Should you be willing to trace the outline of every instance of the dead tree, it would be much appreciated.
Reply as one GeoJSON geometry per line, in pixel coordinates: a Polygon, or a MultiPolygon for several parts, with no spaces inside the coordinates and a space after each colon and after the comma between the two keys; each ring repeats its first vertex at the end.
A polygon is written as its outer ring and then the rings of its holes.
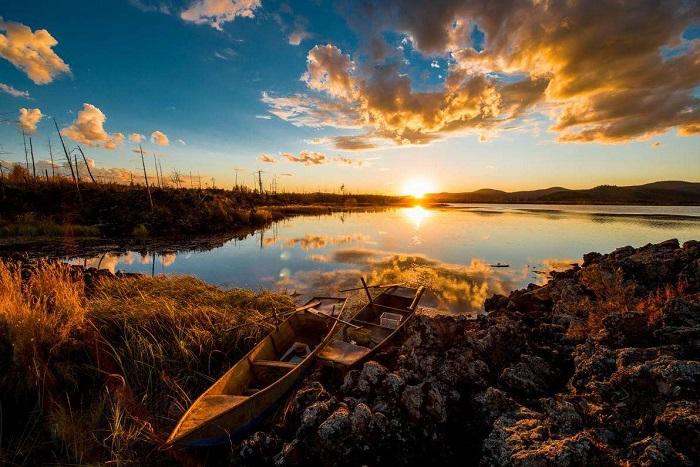
{"type": "Polygon", "coordinates": [[[33,152],[33,145],[31,135],[29,138],[30,147],[30,151],[32,163],[33,172],[33,176],[36,180],[36,171],[35,160],[33,152]]]}
{"type": "Polygon", "coordinates": [[[148,179],[145,166],[145,160],[143,151],[141,145],[139,145],[139,148],[141,156],[144,175],[146,187],[147,189],[151,211],[153,211],[153,202],[148,181],[148,179]]]}
{"type": "Polygon", "coordinates": [[[88,172],[91,179],[94,184],[97,184],[94,177],[93,176],[85,155],[81,147],[78,145],[77,147],[81,154],[88,172]]]}

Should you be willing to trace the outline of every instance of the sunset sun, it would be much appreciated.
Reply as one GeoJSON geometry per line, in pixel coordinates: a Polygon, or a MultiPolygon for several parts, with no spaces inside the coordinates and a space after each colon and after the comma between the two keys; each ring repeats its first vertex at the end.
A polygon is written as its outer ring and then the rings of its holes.
{"type": "Polygon", "coordinates": [[[430,181],[424,178],[415,178],[408,180],[404,183],[402,191],[403,195],[411,196],[416,199],[422,199],[426,193],[434,192],[435,188],[434,184],[430,181]]]}

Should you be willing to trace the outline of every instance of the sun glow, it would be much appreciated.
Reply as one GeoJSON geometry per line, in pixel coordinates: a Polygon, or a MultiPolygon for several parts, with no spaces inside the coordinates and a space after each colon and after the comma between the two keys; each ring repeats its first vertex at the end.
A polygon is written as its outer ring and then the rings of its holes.
{"type": "Polygon", "coordinates": [[[402,190],[402,194],[414,197],[414,198],[419,199],[423,198],[425,195],[427,193],[435,191],[434,184],[428,180],[424,178],[414,178],[405,182],[402,190]]]}
{"type": "Polygon", "coordinates": [[[431,216],[430,211],[426,209],[421,206],[415,206],[411,208],[403,208],[403,214],[415,225],[416,229],[419,229],[424,220],[431,216]]]}

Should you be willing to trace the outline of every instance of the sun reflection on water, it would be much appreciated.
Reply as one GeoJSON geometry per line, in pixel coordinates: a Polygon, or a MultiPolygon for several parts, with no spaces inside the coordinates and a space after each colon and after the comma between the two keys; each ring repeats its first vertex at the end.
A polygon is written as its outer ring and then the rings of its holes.
{"type": "Polygon", "coordinates": [[[405,208],[401,210],[404,216],[414,224],[416,229],[420,229],[423,221],[430,217],[431,217],[432,213],[428,210],[419,205],[409,208],[405,208]]]}

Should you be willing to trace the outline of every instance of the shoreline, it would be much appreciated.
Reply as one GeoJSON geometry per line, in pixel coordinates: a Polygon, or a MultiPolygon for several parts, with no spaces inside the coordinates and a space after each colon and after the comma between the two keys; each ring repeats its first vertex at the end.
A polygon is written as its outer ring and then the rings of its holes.
{"type": "Polygon", "coordinates": [[[215,454],[241,465],[301,465],[312,462],[328,465],[376,464],[391,459],[401,465],[430,461],[448,464],[458,460],[490,464],[563,463],[616,465],[643,462],[660,449],[667,462],[683,464],[697,458],[696,444],[681,442],[677,430],[700,437],[692,421],[700,400],[695,388],[700,382],[700,242],[668,241],[638,248],[622,247],[609,254],[584,254],[582,265],[553,275],[549,283],[487,298],[486,314],[475,319],[419,313],[393,345],[374,360],[343,375],[316,367],[289,396],[282,410],[256,428],[260,431],[219,450],[156,450],[188,403],[268,332],[274,309],[280,313],[293,307],[290,297],[237,289],[225,291],[190,277],[151,277],[31,262],[11,274],[0,260],[0,328],[16,330],[0,334],[0,366],[7,378],[0,379],[0,402],[7,416],[3,418],[2,461],[19,454],[15,442],[26,429],[22,421],[29,420],[39,429],[31,432],[34,448],[21,454],[34,462],[85,463],[121,462],[198,463],[215,454]],[[119,442],[110,447],[89,441],[107,436],[119,442]],[[122,431],[108,434],[116,416],[121,417],[122,431]],[[38,381],[33,374],[38,368],[45,377],[38,381]],[[41,300],[45,293],[59,301],[41,300]],[[649,388],[643,394],[629,388],[649,388]],[[639,421],[652,417],[653,424],[639,421]]]}

